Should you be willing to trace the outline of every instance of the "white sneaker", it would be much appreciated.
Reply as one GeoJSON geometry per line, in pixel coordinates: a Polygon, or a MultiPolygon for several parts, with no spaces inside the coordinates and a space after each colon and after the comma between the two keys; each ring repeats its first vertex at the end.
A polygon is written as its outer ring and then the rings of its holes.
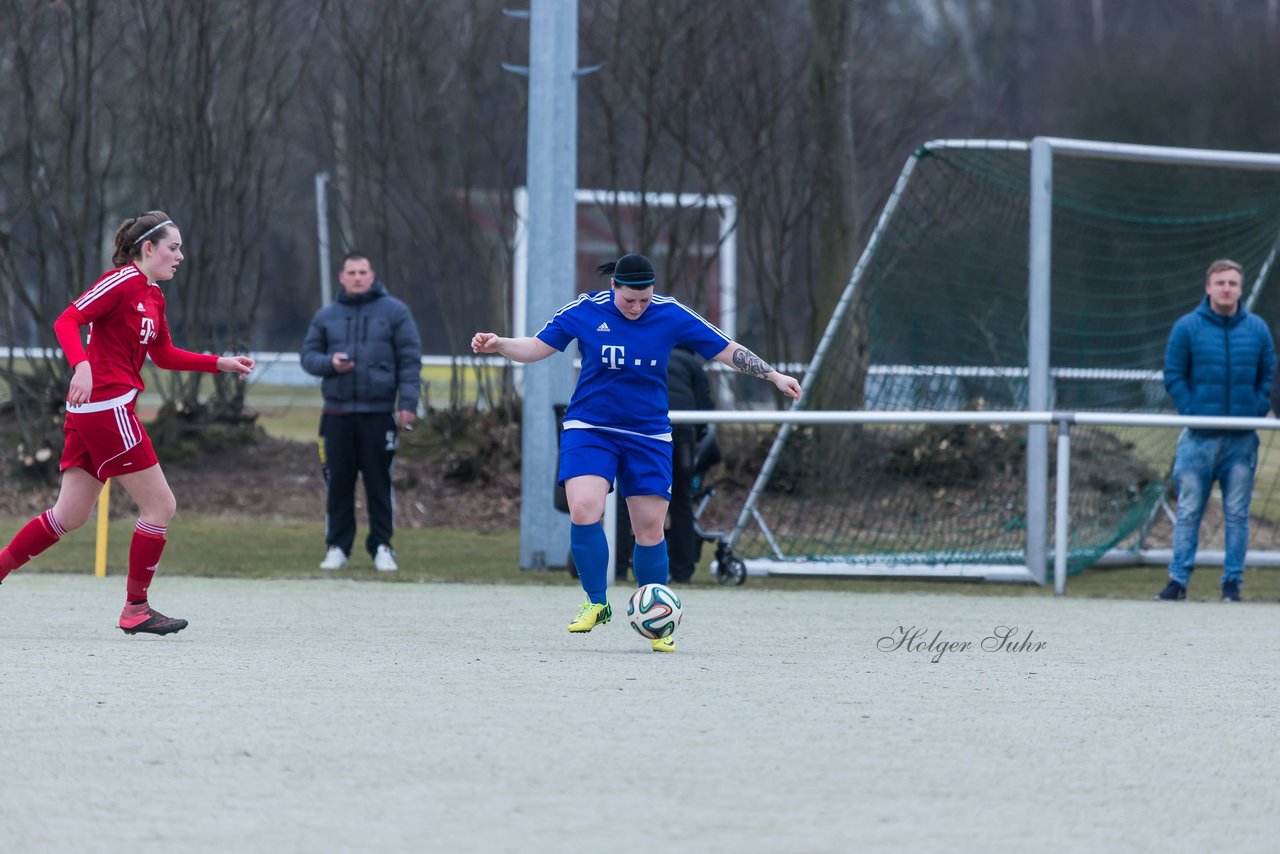
{"type": "Polygon", "coordinates": [[[381,545],[377,547],[374,557],[374,565],[376,570],[381,571],[396,571],[398,566],[389,547],[385,545],[381,545]]]}
{"type": "Polygon", "coordinates": [[[319,564],[319,568],[325,570],[339,570],[346,567],[348,559],[345,553],[339,547],[333,546],[328,549],[325,559],[319,564]]]}

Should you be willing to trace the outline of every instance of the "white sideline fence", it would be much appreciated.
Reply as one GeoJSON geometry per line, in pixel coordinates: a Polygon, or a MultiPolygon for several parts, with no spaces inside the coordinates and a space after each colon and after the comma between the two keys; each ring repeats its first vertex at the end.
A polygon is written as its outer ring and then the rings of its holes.
{"type": "MultiPolygon", "coordinates": [[[[1070,429],[1072,425],[1249,430],[1279,430],[1280,421],[1273,418],[1217,418],[1129,412],[1013,411],[781,411],[753,410],[671,411],[672,423],[806,425],[1059,425],[1053,543],[1069,543],[1070,459],[1070,429]]],[[[1054,593],[1065,594],[1069,549],[1035,548],[990,557],[1024,560],[1024,564],[930,563],[924,555],[919,565],[822,563],[786,558],[777,547],[754,506],[764,486],[757,481],[727,540],[733,547],[752,520],[760,524],[775,551],[774,558],[745,558],[749,574],[804,576],[886,576],[955,579],[980,579],[1004,582],[1048,584],[1045,572],[1027,563],[1027,554],[1052,555],[1054,593]]],[[[259,366],[250,382],[294,386],[319,386],[320,379],[302,371],[298,352],[249,352],[259,366]]],[[[1030,372],[1024,367],[989,367],[872,365],[868,374],[881,377],[944,376],[994,376],[1025,377],[1030,372]]],[[[1094,565],[1161,565],[1169,563],[1170,549],[1115,549],[1103,555],[1094,565]]],[[[1051,369],[1051,377],[1129,379],[1160,383],[1161,371],[1051,369]]],[[[422,367],[479,366],[510,368],[514,365],[502,356],[475,356],[423,355],[422,367]]],[[[58,348],[0,348],[0,358],[46,358],[62,356],[58,348]]],[[[1249,552],[1249,565],[1280,569],[1280,552],[1249,552]]],[[[1223,551],[1205,548],[1197,553],[1197,565],[1222,565],[1223,551]]],[[[803,374],[809,366],[799,363],[778,366],[787,372],[803,374]]],[[[709,363],[708,368],[730,370],[717,363],[709,363]]]]}
{"type": "MultiPolygon", "coordinates": [[[[703,411],[671,411],[672,423],[765,424],[800,426],[837,425],[1057,425],[1055,516],[1053,530],[1053,549],[1044,544],[1044,554],[1052,554],[1054,594],[1066,594],[1068,548],[1058,548],[1058,544],[1070,543],[1070,432],[1072,425],[1245,430],[1280,430],[1280,420],[1269,418],[1229,418],[1112,412],[1031,411],[947,412],[857,411],[701,412],[703,411]]],[[[779,552],[776,559],[744,559],[750,572],[757,574],[825,576],[876,576],[890,574],[903,577],[959,578],[982,578],[986,580],[1046,584],[1045,568],[1032,565],[981,565],[923,564],[914,568],[894,566],[890,573],[882,567],[784,560],[779,552]]],[[[753,507],[763,487],[757,480],[727,540],[734,546],[752,519],[761,522],[753,507]]],[[[1103,557],[1103,563],[1153,563],[1168,554],[1167,549],[1149,552],[1113,552],[1103,557]]],[[[1280,553],[1250,553],[1250,565],[1280,568],[1280,553]]],[[[1039,551],[1030,542],[1023,558],[1039,551]]]]}

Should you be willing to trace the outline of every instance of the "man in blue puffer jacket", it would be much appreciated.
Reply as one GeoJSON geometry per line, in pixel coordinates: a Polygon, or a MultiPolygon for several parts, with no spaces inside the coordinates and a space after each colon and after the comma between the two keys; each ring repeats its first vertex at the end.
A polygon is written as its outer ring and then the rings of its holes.
{"type": "MultiPolygon", "coordinates": [[[[1205,289],[1207,295],[1196,310],[1181,317],[1174,325],[1167,346],[1163,381],[1180,415],[1260,417],[1268,413],[1276,356],[1271,333],[1262,319],[1248,312],[1241,301],[1243,270],[1237,262],[1220,259],[1208,267],[1205,289]]],[[[1178,440],[1173,473],[1178,499],[1169,584],[1155,597],[1162,600],[1184,600],[1197,551],[1200,525],[1214,480],[1221,486],[1225,524],[1225,561],[1221,580],[1223,601],[1239,601],[1249,530],[1249,510],[1260,443],[1256,431],[1185,429],[1178,440]]]]}
{"type": "Polygon", "coordinates": [[[397,445],[397,410],[401,427],[408,427],[416,415],[420,383],[421,349],[418,331],[407,305],[388,295],[383,283],[377,281],[370,260],[361,252],[350,252],[345,258],[338,278],[343,290],[335,302],[320,309],[311,322],[300,355],[302,367],[310,374],[322,377],[323,412],[320,427],[320,456],[327,490],[325,537],[328,550],[320,569],[343,569],[353,548],[356,529],[354,497],[357,472],[364,481],[370,529],[365,545],[377,570],[390,571],[398,569],[391,546],[394,516],[394,499],[391,470],[397,445]]]}

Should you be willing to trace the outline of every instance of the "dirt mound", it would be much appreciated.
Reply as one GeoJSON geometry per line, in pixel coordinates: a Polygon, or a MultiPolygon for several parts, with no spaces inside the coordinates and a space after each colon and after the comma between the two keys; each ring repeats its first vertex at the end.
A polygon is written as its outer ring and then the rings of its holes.
{"type": "MultiPolygon", "coordinates": [[[[237,431],[234,439],[211,427],[198,447],[185,440],[180,449],[158,447],[165,473],[178,502],[181,513],[322,521],[326,495],[316,445],[272,438],[255,429],[237,431]]],[[[398,526],[414,528],[440,526],[477,530],[512,528],[519,524],[519,465],[482,476],[466,471],[478,450],[468,451],[475,442],[446,439],[428,425],[405,435],[394,467],[398,526]]],[[[14,462],[0,479],[0,515],[31,516],[52,506],[58,491],[55,456],[49,469],[31,469],[14,462]]],[[[117,488],[112,490],[112,516],[136,512],[126,491],[117,488]]],[[[363,514],[363,491],[357,487],[357,512],[363,514]]]]}

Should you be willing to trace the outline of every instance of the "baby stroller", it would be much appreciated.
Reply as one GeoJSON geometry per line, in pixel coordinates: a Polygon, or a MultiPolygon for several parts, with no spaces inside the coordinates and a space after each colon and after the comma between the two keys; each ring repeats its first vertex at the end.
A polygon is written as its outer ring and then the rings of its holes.
{"type": "Polygon", "coordinates": [[[711,573],[721,585],[743,585],[747,575],[745,563],[733,553],[732,547],[726,538],[727,532],[709,530],[699,522],[708,505],[717,492],[715,484],[706,478],[706,473],[723,459],[716,437],[716,426],[711,424],[696,446],[694,461],[693,499],[694,507],[694,532],[704,542],[714,542],[716,547],[715,556],[710,566],[711,573]]]}

